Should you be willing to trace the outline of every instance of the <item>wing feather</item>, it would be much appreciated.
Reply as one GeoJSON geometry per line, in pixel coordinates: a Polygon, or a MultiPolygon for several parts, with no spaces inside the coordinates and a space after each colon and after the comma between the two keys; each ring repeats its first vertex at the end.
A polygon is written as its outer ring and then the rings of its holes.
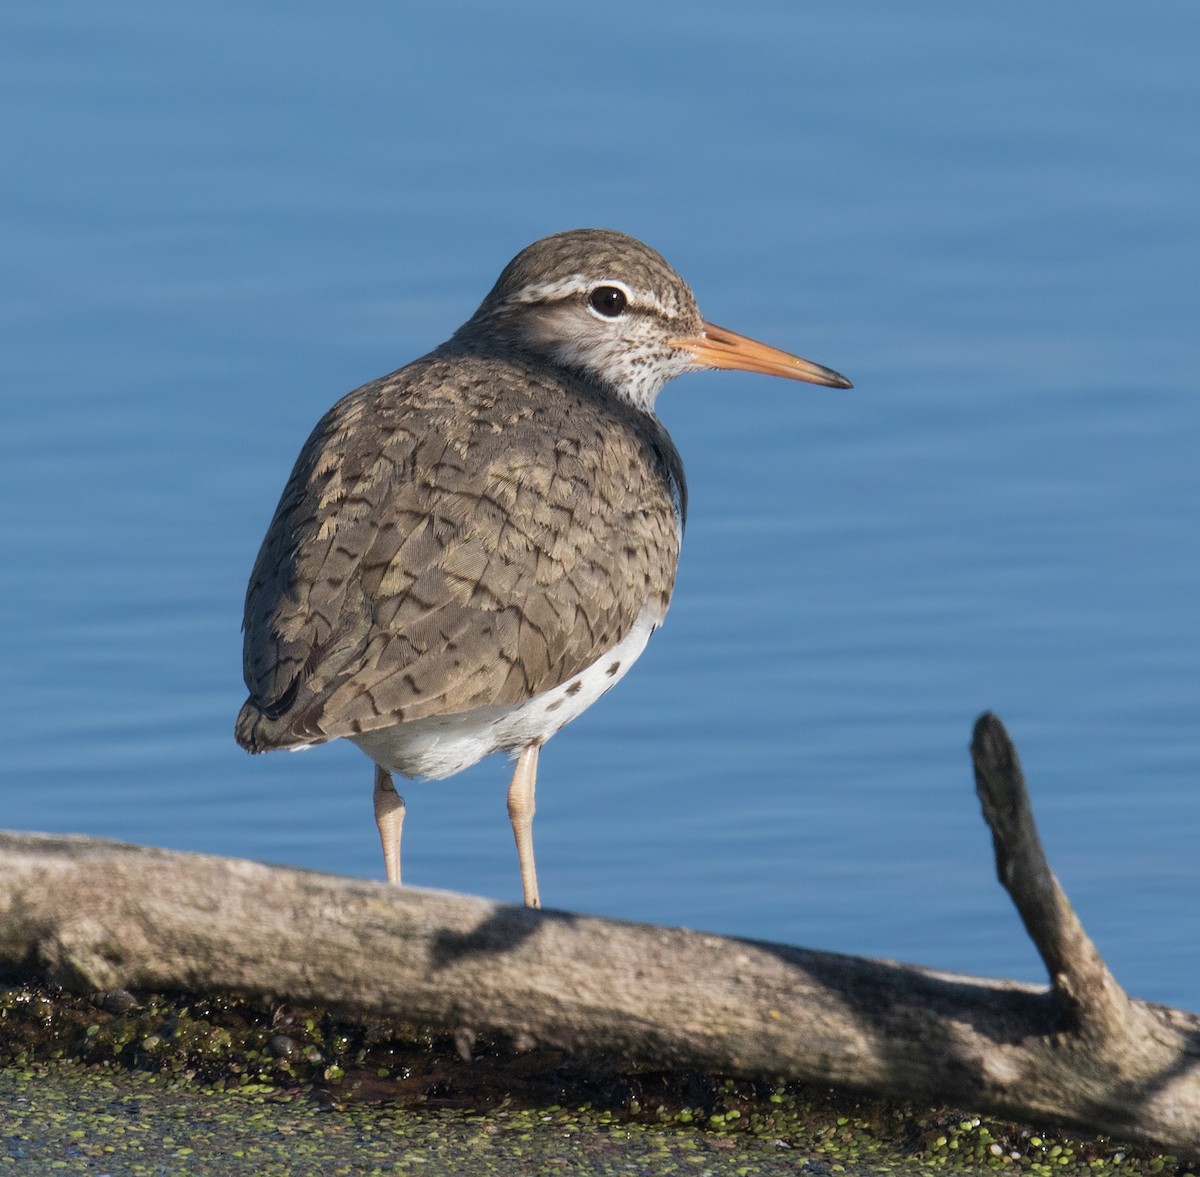
{"type": "Polygon", "coordinates": [[[252,571],[245,607],[244,673],[250,696],[238,718],[237,739],[252,750],[294,746],[487,705],[516,703],[568,680],[627,634],[643,607],[657,597],[664,611],[673,585],[680,530],[672,502],[672,479],[682,489],[682,466],[658,421],[562,374],[519,362],[497,376],[495,362],[438,353],[350,393],[314,429],[293,470],[252,571]]]}

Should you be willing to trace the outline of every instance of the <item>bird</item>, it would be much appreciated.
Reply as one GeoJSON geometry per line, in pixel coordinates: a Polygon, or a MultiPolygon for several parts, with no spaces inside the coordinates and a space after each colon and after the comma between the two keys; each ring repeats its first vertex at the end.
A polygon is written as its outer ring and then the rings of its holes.
{"type": "Polygon", "coordinates": [[[669,379],[696,369],[739,369],[844,389],[851,381],[830,369],[705,321],[687,282],[649,245],[613,229],[574,229],[541,238],[514,256],[470,319],[426,356],[346,394],[322,417],[301,449],[254,563],[245,598],[243,668],[249,695],[236,720],[235,740],[252,754],[348,738],[374,762],[374,813],[389,883],[400,884],[400,842],[406,808],[392,778],[444,779],[498,751],[516,758],[507,799],[526,907],[541,907],[532,836],[538,757],[543,744],[623,678],[663,620],[671,599],[688,507],[683,460],[655,411],[656,398],[669,379]]]}

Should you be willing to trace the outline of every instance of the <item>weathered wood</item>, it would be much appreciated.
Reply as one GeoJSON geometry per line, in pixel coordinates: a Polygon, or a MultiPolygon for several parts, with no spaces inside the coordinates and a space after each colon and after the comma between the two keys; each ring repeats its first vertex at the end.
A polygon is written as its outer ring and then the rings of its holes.
{"type": "Polygon", "coordinates": [[[1139,1014],[1107,968],[1094,943],[1090,940],[1045,858],[1017,753],[1000,720],[987,712],[976,722],[971,747],[977,790],[987,824],[992,831],[998,878],[1009,894],[1046,967],[1058,1007],[1076,1028],[1117,1037],[1135,1024],[1139,1014]]]}
{"type": "Polygon", "coordinates": [[[802,1080],[987,1111],[1026,1120],[1077,1125],[1200,1155],[1200,1017],[1127,998],[1112,979],[1045,863],[1014,750],[998,720],[985,715],[977,726],[973,750],[984,813],[994,832],[998,870],[1053,976],[1050,989],[690,931],[511,906],[449,893],[402,888],[278,867],[71,837],[0,833],[0,968],[29,970],[73,989],[243,990],[463,1032],[508,1034],[517,1046],[553,1046],[603,1066],[625,1066],[802,1080]]]}

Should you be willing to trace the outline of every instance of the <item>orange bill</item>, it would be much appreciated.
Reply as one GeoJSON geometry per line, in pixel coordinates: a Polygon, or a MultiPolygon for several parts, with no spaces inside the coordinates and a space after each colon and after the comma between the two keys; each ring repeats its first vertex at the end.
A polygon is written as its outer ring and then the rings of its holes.
{"type": "Polygon", "coordinates": [[[839,388],[852,388],[852,383],[836,371],[705,321],[701,335],[671,340],[669,346],[686,350],[702,365],[710,368],[733,369],[778,376],[839,388]]]}

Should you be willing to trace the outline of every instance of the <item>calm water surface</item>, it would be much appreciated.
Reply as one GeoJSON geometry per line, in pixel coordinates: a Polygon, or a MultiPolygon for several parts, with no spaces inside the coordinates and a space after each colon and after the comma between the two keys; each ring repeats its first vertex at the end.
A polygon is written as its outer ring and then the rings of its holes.
{"type": "MultiPolygon", "coordinates": [[[[841,393],[735,374],[691,375],[668,387],[659,406],[688,464],[693,510],[670,621],[622,687],[551,743],[542,759],[537,836],[542,893],[551,905],[1038,980],[1041,968],[995,878],[965,753],[974,716],[994,708],[1019,742],[1051,860],[1116,973],[1135,993],[1200,1009],[1200,725],[1200,423],[1197,264],[1200,253],[1200,10],[1194,6],[783,4],[605,7],[446,5],[418,13],[378,3],[347,10],[265,3],[164,6],[116,3],[8,6],[0,16],[1,220],[8,278],[0,290],[0,715],[0,825],[94,834],[380,878],[367,760],[350,745],[250,759],[231,741],[240,685],[240,599],[259,542],[298,446],[335,397],[440,343],[474,308],[512,253],[544,232],[591,223],[626,229],[658,247],[693,284],[707,316],[847,372],[858,387],[841,393]]],[[[520,890],[504,805],[508,767],[496,758],[447,783],[408,786],[407,879],[514,900],[520,890]]]]}

